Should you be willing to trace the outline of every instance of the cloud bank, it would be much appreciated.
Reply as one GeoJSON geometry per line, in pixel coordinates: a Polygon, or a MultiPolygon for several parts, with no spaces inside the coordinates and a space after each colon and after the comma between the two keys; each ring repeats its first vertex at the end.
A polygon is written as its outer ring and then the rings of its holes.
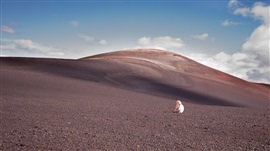
{"type": "Polygon", "coordinates": [[[209,34],[208,33],[204,33],[200,35],[192,35],[193,38],[201,40],[207,40],[209,38],[209,34]]]}
{"type": "Polygon", "coordinates": [[[34,53],[46,55],[57,56],[62,56],[66,54],[61,50],[51,46],[47,46],[33,41],[28,39],[2,39],[1,41],[2,51],[10,53],[18,51],[23,52],[30,54],[34,53]]]}
{"type": "Polygon", "coordinates": [[[221,23],[221,26],[233,26],[243,24],[241,22],[237,22],[231,21],[227,19],[225,20],[221,23]]]}
{"type": "Polygon", "coordinates": [[[14,34],[17,32],[10,26],[4,26],[6,25],[3,26],[0,28],[2,32],[9,34],[14,34]]]}
{"type": "Polygon", "coordinates": [[[270,41],[269,38],[270,27],[269,24],[270,17],[269,16],[270,6],[260,2],[257,2],[251,7],[244,6],[244,5],[236,0],[232,0],[228,3],[228,7],[231,12],[236,15],[240,15],[244,17],[249,17],[261,21],[261,25],[255,29],[247,40],[242,46],[242,51],[238,52],[231,55],[221,52],[213,56],[208,56],[204,54],[190,54],[189,57],[197,61],[206,65],[217,69],[233,75],[246,80],[254,82],[267,83],[269,84],[270,79],[269,74],[270,76],[269,66],[270,68],[269,57],[270,59],[269,46],[270,41]]]}
{"type": "Polygon", "coordinates": [[[169,36],[162,36],[158,37],[153,37],[155,38],[147,37],[142,37],[138,39],[137,44],[140,46],[138,47],[155,48],[163,49],[178,48],[182,48],[184,46],[184,42],[179,38],[173,38],[169,36]]]}
{"type": "Polygon", "coordinates": [[[90,43],[104,45],[104,46],[109,44],[108,43],[106,40],[102,39],[98,39],[94,37],[89,36],[86,34],[85,34],[81,33],[83,34],[78,34],[77,37],[84,40],[85,42],[90,43]]]}

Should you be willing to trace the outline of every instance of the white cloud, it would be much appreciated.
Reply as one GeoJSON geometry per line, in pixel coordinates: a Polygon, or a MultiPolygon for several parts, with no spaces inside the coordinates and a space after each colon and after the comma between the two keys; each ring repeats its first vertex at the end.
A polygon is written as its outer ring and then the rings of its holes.
{"type": "Polygon", "coordinates": [[[179,38],[173,38],[169,36],[161,36],[159,37],[153,37],[155,38],[147,37],[142,37],[138,39],[137,43],[139,46],[140,47],[157,48],[161,48],[165,49],[170,48],[180,48],[184,46],[184,42],[179,38]]]}
{"type": "Polygon", "coordinates": [[[254,18],[254,19],[262,21],[262,24],[253,31],[253,32],[246,42],[243,44],[242,49],[243,52],[251,56],[252,56],[253,59],[259,63],[260,67],[266,66],[270,66],[269,60],[270,56],[269,51],[269,45],[270,41],[269,36],[270,28],[269,24],[270,20],[270,13],[269,15],[270,10],[270,6],[260,2],[256,2],[251,8],[248,8],[242,5],[241,3],[235,0],[231,0],[229,3],[229,7],[231,2],[232,3],[236,3],[235,11],[242,8],[246,8],[250,11],[248,13],[242,14],[240,14],[246,17],[248,17],[254,18]]]}
{"type": "Polygon", "coordinates": [[[250,9],[245,7],[241,8],[239,8],[235,9],[233,13],[235,14],[239,14],[243,16],[245,16],[245,17],[250,15],[250,9]]]}
{"type": "Polygon", "coordinates": [[[252,14],[255,19],[262,20],[264,24],[269,26],[270,18],[270,6],[260,2],[257,2],[257,4],[256,2],[251,10],[251,12],[252,14]]]}
{"type": "Polygon", "coordinates": [[[234,22],[227,19],[228,20],[223,21],[221,24],[221,26],[233,26],[243,24],[240,22],[234,22]]]}
{"type": "Polygon", "coordinates": [[[238,5],[238,1],[236,0],[230,0],[228,4],[228,5],[230,8],[238,5]]]}
{"type": "Polygon", "coordinates": [[[254,61],[256,61],[259,63],[259,67],[270,66],[269,60],[270,56],[269,49],[269,45],[270,41],[269,36],[270,28],[269,24],[270,16],[269,14],[270,10],[270,6],[260,2],[256,2],[250,10],[251,17],[255,19],[263,21],[262,22],[262,24],[253,31],[253,32],[246,42],[243,44],[242,49],[243,52],[253,57],[254,61]]]}
{"type": "Polygon", "coordinates": [[[91,42],[95,41],[95,38],[93,37],[91,37],[85,34],[79,34],[76,36],[86,41],[87,42],[91,42]]]}
{"type": "Polygon", "coordinates": [[[239,15],[241,15],[245,17],[251,17],[255,19],[263,21],[265,25],[266,24],[269,25],[269,16],[270,7],[265,4],[261,2],[258,2],[254,3],[253,7],[250,8],[245,6],[240,2],[236,0],[231,0],[228,5],[229,10],[234,14],[239,15]]]}
{"type": "Polygon", "coordinates": [[[253,56],[254,60],[258,61],[260,65],[260,67],[263,66],[270,66],[269,59],[270,58],[269,45],[270,42],[269,37],[270,27],[266,25],[262,25],[255,29],[247,41],[243,44],[242,49],[243,52],[251,56],[253,56]]]}
{"type": "Polygon", "coordinates": [[[221,52],[216,55],[214,57],[215,60],[218,60],[222,62],[227,62],[231,57],[231,56],[223,52],[221,52]]]}
{"type": "Polygon", "coordinates": [[[99,40],[99,44],[103,45],[107,45],[107,41],[105,40],[99,40]]]}
{"type": "Polygon", "coordinates": [[[236,0],[230,0],[228,4],[229,11],[233,13],[234,14],[245,16],[245,17],[250,15],[250,8],[243,6],[243,4],[236,0]]]}
{"type": "Polygon", "coordinates": [[[8,26],[2,26],[1,29],[2,32],[10,34],[15,34],[16,32],[12,27],[8,26]]]}
{"type": "Polygon", "coordinates": [[[14,39],[16,40],[10,39],[2,39],[1,42],[2,50],[5,51],[10,51],[8,52],[17,51],[31,53],[35,53],[48,55],[57,56],[62,56],[66,54],[61,50],[51,46],[46,46],[42,44],[38,43],[28,39],[14,39]]]}
{"type": "MultiPolygon", "coordinates": [[[[204,33],[200,35],[192,35],[193,38],[201,40],[206,40],[210,38],[209,34],[208,33],[204,33]]],[[[213,36],[211,39],[212,40],[214,40],[213,36]]]]}
{"type": "Polygon", "coordinates": [[[79,22],[75,20],[74,21],[70,21],[69,24],[73,26],[74,27],[75,27],[79,26],[79,22]]]}
{"type": "Polygon", "coordinates": [[[77,37],[82,39],[86,42],[91,43],[97,43],[101,45],[108,45],[108,42],[105,40],[101,39],[97,39],[93,37],[89,36],[86,34],[81,33],[83,34],[78,34],[77,37]]]}
{"type": "Polygon", "coordinates": [[[244,79],[249,81],[265,83],[269,83],[269,77],[264,75],[266,75],[266,73],[269,73],[269,69],[265,68],[258,68],[258,63],[254,62],[252,58],[246,54],[241,52],[242,53],[236,53],[232,55],[227,54],[223,52],[221,52],[213,56],[209,56],[205,54],[192,54],[188,55],[188,57],[201,63],[208,66],[224,72],[230,74],[239,78],[244,79]],[[257,77],[254,76],[256,75],[257,77]]]}
{"type": "Polygon", "coordinates": [[[269,36],[270,29],[269,24],[270,17],[269,13],[270,9],[270,6],[263,3],[256,3],[250,8],[244,6],[236,0],[231,0],[228,5],[231,9],[233,8],[232,12],[235,14],[240,14],[245,17],[250,17],[262,21],[261,25],[255,29],[246,42],[244,43],[240,52],[231,55],[221,52],[213,56],[202,55],[192,54],[189,57],[201,63],[214,68],[233,75],[246,80],[254,82],[266,83],[270,84],[270,65],[269,61],[270,57],[269,46],[270,41],[269,36]]]}
{"type": "Polygon", "coordinates": [[[200,35],[194,35],[190,36],[196,39],[203,40],[208,40],[215,41],[215,38],[214,37],[210,37],[208,33],[204,33],[200,35]]]}
{"type": "Polygon", "coordinates": [[[209,56],[205,54],[192,53],[194,54],[190,54],[186,56],[200,63],[213,68],[224,72],[228,72],[230,68],[227,64],[227,62],[223,60],[222,61],[220,60],[216,60],[218,59],[214,57],[216,56],[209,56]]]}
{"type": "Polygon", "coordinates": [[[269,74],[270,76],[269,67],[268,69],[266,68],[256,68],[258,69],[254,69],[247,71],[247,75],[251,81],[258,81],[264,83],[268,83],[269,85],[269,74]]]}

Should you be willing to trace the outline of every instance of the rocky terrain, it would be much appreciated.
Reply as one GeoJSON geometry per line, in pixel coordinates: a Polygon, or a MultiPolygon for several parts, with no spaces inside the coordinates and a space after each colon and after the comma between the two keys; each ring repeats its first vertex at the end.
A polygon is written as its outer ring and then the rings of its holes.
{"type": "Polygon", "coordinates": [[[269,86],[245,81],[200,64],[183,56],[166,51],[140,50],[120,51],[92,56],[76,60],[62,59],[28,58],[13,58],[5,57],[1,58],[1,96],[0,113],[1,123],[0,150],[186,150],[270,150],[270,109],[269,86]],[[177,98],[181,100],[185,106],[185,110],[183,114],[172,113],[177,98]]]}

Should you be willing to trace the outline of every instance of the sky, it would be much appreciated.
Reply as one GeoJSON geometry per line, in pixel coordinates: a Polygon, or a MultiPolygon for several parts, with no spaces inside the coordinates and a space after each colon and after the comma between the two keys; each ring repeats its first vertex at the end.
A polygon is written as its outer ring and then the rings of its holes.
{"type": "Polygon", "coordinates": [[[105,0],[76,0],[1,0],[1,56],[24,57],[61,58],[74,59],[107,52],[129,49],[146,48],[153,48],[171,51],[188,57],[196,61],[211,67],[251,82],[269,83],[270,79],[269,46],[270,41],[269,38],[270,2],[261,0],[167,0],[105,0]]]}

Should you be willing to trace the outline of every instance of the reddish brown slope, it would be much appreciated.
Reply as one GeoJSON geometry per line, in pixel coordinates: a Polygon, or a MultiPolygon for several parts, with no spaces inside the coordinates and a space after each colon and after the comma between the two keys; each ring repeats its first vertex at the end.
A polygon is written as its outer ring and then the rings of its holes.
{"type": "Polygon", "coordinates": [[[116,65],[117,70],[107,73],[106,78],[111,81],[122,86],[126,86],[127,88],[152,94],[165,96],[176,99],[181,98],[187,101],[193,102],[201,104],[244,106],[265,108],[269,108],[269,88],[253,83],[248,82],[211,68],[205,66],[183,56],[166,51],[147,49],[149,50],[142,49],[137,50],[120,51],[82,58],[82,60],[104,60],[109,61],[116,65]]]}
{"type": "Polygon", "coordinates": [[[136,91],[154,95],[161,96],[175,100],[180,99],[184,101],[199,104],[235,106],[257,107],[262,108],[269,108],[269,87],[262,85],[251,83],[237,78],[224,73],[205,66],[185,57],[170,52],[157,50],[134,50],[130,51],[122,51],[98,55],[76,60],[44,59],[16,58],[1,58],[3,67],[3,71],[7,71],[13,68],[19,71],[28,72],[43,73],[51,75],[55,75],[61,78],[70,78],[80,80],[87,82],[96,82],[132,91],[136,91]]]}
{"type": "MultiPolygon", "coordinates": [[[[166,68],[162,69],[157,63],[135,60],[131,63],[116,59],[63,60],[59,59],[7,58],[1,58],[0,63],[1,90],[0,111],[0,150],[178,150],[269,150],[270,146],[269,135],[269,109],[237,107],[225,107],[221,105],[237,105],[234,100],[226,100],[212,94],[208,97],[208,92],[200,89],[212,89],[214,94],[213,87],[223,88],[228,96],[233,92],[227,92],[232,86],[204,77],[196,76],[190,73],[171,71],[166,68]],[[183,101],[186,111],[182,114],[176,114],[172,113],[175,103],[175,99],[180,97],[183,101]],[[148,94],[160,95],[165,97],[158,97],[148,94]],[[212,105],[198,105],[193,103],[204,104],[212,105]],[[145,92],[140,93],[134,90],[145,92]]],[[[237,88],[238,93],[248,92],[241,87],[237,88]]],[[[248,102],[243,106],[250,106],[253,102],[248,102]]],[[[250,92],[252,97],[261,96],[250,92]]]]}

